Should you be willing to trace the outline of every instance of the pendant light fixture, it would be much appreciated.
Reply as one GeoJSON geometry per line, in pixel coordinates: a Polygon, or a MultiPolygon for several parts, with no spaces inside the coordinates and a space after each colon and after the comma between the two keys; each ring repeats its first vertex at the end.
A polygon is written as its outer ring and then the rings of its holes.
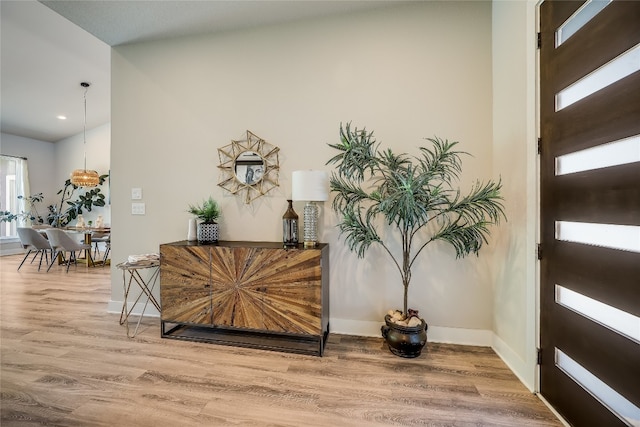
{"type": "Polygon", "coordinates": [[[86,170],[86,119],[87,115],[86,110],[86,96],[90,83],[82,82],[80,85],[85,89],[84,94],[84,129],[83,133],[84,137],[84,168],[74,170],[71,175],[71,183],[80,187],[96,187],[99,183],[99,174],[94,170],[86,170]]]}

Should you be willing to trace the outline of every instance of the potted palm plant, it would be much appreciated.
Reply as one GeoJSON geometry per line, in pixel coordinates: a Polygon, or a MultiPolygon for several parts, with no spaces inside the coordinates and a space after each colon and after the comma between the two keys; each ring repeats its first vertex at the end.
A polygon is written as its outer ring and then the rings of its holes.
{"type": "Polygon", "coordinates": [[[219,224],[216,222],[221,214],[221,210],[217,202],[210,196],[207,200],[205,200],[199,205],[189,205],[188,212],[196,216],[200,221],[197,226],[197,238],[199,243],[213,243],[218,241],[219,237],[219,224]]]}
{"type": "Polygon", "coordinates": [[[468,153],[453,150],[458,143],[429,137],[430,146],[419,148],[420,155],[396,154],[390,149],[381,151],[371,132],[356,129],[352,131],[349,123],[340,127],[340,143],[328,145],[339,152],[326,163],[337,165],[330,179],[330,190],[335,195],[331,207],[340,217],[338,228],[350,250],[355,252],[362,259],[370,246],[379,245],[387,253],[399,272],[404,292],[403,311],[392,310],[386,315],[382,333],[392,353],[404,357],[418,357],[426,343],[426,322],[418,316],[418,311],[408,308],[408,291],[411,280],[412,267],[427,245],[436,241],[443,241],[452,245],[458,258],[478,252],[487,241],[489,226],[498,224],[501,218],[505,218],[500,192],[501,182],[476,183],[466,196],[452,186],[462,170],[461,155],[468,153]],[[399,239],[400,250],[393,250],[397,246],[392,239],[399,239]],[[381,233],[383,226],[387,232],[381,233]]]}

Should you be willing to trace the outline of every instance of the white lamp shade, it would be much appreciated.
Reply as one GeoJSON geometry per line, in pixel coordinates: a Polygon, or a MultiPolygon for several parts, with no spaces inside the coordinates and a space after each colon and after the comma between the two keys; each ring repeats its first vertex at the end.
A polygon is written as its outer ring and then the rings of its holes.
{"type": "Polygon", "coordinates": [[[328,200],[329,190],[329,181],[327,171],[301,170],[292,172],[292,199],[298,201],[324,201],[328,200]]]}

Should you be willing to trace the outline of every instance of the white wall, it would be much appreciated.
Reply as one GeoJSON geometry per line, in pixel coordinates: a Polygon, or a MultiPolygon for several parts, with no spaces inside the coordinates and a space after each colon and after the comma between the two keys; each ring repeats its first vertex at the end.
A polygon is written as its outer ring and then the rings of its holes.
{"type": "MultiPolygon", "coordinates": [[[[397,151],[415,153],[425,137],[437,136],[461,141],[460,148],[476,156],[465,159],[462,183],[467,189],[476,178],[485,179],[492,177],[492,119],[491,2],[419,2],[376,11],[247,31],[116,47],[112,53],[112,130],[113,260],[122,261],[130,254],[157,252],[159,244],[187,238],[187,206],[212,194],[223,206],[221,234],[224,240],[281,241],[281,219],[290,190],[290,172],[301,168],[332,169],[324,164],[333,154],[326,144],[338,142],[339,122],[352,121],[354,125],[375,131],[379,141],[397,151]],[[280,188],[249,205],[218,188],[217,149],[240,137],[248,129],[280,148],[280,188]],[[142,187],[146,216],[131,216],[130,188],[142,187]]],[[[482,255],[457,262],[451,249],[435,244],[417,266],[410,294],[410,306],[420,310],[430,325],[430,339],[490,344],[493,304],[490,257],[482,255]]],[[[363,261],[346,249],[334,228],[337,218],[325,203],[321,241],[331,244],[331,323],[333,331],[377,335],[383,314],[390,308],[402,306],[402,290],[397,273],[380,250],[371,250],[363,261]]],[[[122,297],[121,275],[112,274],[112,310],[117,310],[122,297]]]]}
{"type": "Polygon", "coordinates": [[[43,211],[39,209],[40,213],[46,212],[46,207],[54,200],[52,196],[57,190],[53,178],[56,173],[56,165],[54,161],[55,144],[48,142],[3,133],[0,135],[1,141],[1,154],[8,155],[26,157],[28,161],[30,188],[32,194],[43,193],[45,200],[38,207],[43,206],[45,210],[43,211]]]}
{"type": "MultiPolygon", "coordinates": [[[[86,168],[92,170],[96,170],[99,175],[110,174],[111,125],[108,123],[93,129],[87,130],[85,147],[83,133],[55,142],[55,163],[57,167],[54,181],[56,185],[55,193],[61,189],[73,170],[84,168],[84,154],[86,148],[86,168]]],[[[85,222],[89,220],[95,221],[98,215],[102,215],[105,224],[111,224],[111,207],[109,203],[104,207],[94,207],[91,212],[83,211],[85,222]]],[[[109,181],[105,181],[101,188],[106,197],[107,203],[109,200],[109,181]]],[[[73,199],[77,198],[79,194],[83,194],[84,190],[80,187],[74,194],[73,199]]],[[[55,204],[59,206],[60,200],[54,199],[55,204]]],[[[90,113],[90,101],[88,101],[88,110],[90,113]]]]}
{"type": "MultiPolygon", "coordinates": [[[[45,198],[43,202],[35,205],[40,215],[45,216],[47,211],[46,207],[53,202],[54,198],[52,197],[57,191],[52,178],[56,173],[55,161],[53,161],[55,148],[53,143],[2,133],[0,136],[0,152],[5,155],[24,157],[28,158],[29,177],[31,194],[43,193],[45,198]]],[[[0,242],[0,255],[6,255],[16,253],[22,253],[23,251],[18,239],[3,239],[0,242]]]]}
{"type": "Polygon", "coordinates": [[[537,213],[536,130],[536,96],[535,1],[517,2],[497,1],[493,3],[493,130],[494,136],[493,155],[494,173],[502,175],[508,220],[497,236],[494,263],[492,267],[494,287],[493,316],[494,348],[532,391],[535,386],[536,360],[536,235],[537,213]]]}

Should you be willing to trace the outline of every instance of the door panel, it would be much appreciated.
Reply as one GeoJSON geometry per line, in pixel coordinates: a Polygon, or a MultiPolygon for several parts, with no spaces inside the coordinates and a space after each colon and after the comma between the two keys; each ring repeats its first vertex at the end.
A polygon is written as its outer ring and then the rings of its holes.
{"type": "Polygon", "coordinates": [[[279,332],[322,335],[322,289],[321,250],[291,250],[247,247],[212,247],[212,275],[214,324],[247,329],[255,329],[279,332]]]}
{"type": "Polygon", "coordinates": [[[585,3],[580,1],[545,1],[540,8],[541,44],[540,55],[541,181],[541,243],[542,247],[540,301],[540,340],[541,346],[540,389],[543,396],[567,421],[576,426],[609,426],[640,425],[640,337],[624,335],[603,324],[605,318],[593,319],[580,307],[572,309],[556,301],[557,285],[595,301],[596,306],[602,303],[631,315],[632,322],[637,322],[640,315],[640,244],[628,250],[620,250],[594,245],[558,240],[558,221],[629,226],[631,235],[637,234],[640,242],[640,161],[560,175],[555,175],[558,156],[640,135],[640,72],[635,72],[556,112],[556,94],[636,46],[640,45],[640,1],[613,1],[556,48],[555,31],[575,13],[579,13],[585,3]],[[621,399],[611,400],[603,392],[608,386],[621,399]]]}
{"type": "MultiPolygon", "coordinates": [[[[620,53],[628,50],[636,44],[634,37],[637,36],[637,27],[640,20],[640,13],[630,8],[612,4],[601,11],[596,18],[591,20],[578,32],[557,48],[559,54],[554,60],[557,76],[554,76],[554,90],[558,91],[574,82],[578,79],[613,59],[620,53]]],[[[572,7],[581,6],[582,2],[571,1],[572,7]]],[[[552,35],[556,32],[554,27],[552,35]]]]}
{"type": "MultiPolygon", "coordinates": [[[[578,102],[552,115],[542,130],[546,137],[556,141],[552,148],[556,155],[560,155],[636,135],[640,132],[640,104],[638,100],[640,93],[640,73],[637,72],[625,79],[589,96],[584,102],[578,102]],[[612,100],[615,100],[615,108],[612,108],[612,100]]],[[[554,91],[549,91],[551,98],[550,107],[554,110],[554,91]]]]}
{"type": "Polygon", "coordinates": [[[615,384],[615,390],[622,395],[627,396],[636,406],[640,405],[637,391],[640,374],[640,367],[637,362],[638,344],[627,338],[615,333],[603,326],[574,312],[556,304],[554,335],[560,349],[571,356],[575,361],[588,368],[590,372],[607,384],[615,384]],[[630,369],[620,369],[626,366],[630,369]]]}
{"type": "Polygon", "coordinates": [[[559,283],[568,288],[582,292],[583,294],[607,304],[636,315],[640,315],[640,306],[638,302],[638,277],[637,254],[607,248],[585,245],[569,242],[557,242],[553,251],[554,261],[548,268],[549,276],[554,278],[559,283]]]}
{"type": "Polygon", "coordinates": [[[556,220],[568,220],[582,222],[595,222],[633,225],[640,216],[640,209],[634,201],[640,200],[640,168],[636,162],[613,167],[574,173],[555,177],[553,201],[556,205],[556,220]]]}
{"type": "Polygon", "coordinates": [[[208,247],[180,247],[168,245],[160,245],[161,264],[160,269],[162,315],[162,321],[201,324],[212,324],[212,317],[210,275],[210,252],[208,247]]]}

